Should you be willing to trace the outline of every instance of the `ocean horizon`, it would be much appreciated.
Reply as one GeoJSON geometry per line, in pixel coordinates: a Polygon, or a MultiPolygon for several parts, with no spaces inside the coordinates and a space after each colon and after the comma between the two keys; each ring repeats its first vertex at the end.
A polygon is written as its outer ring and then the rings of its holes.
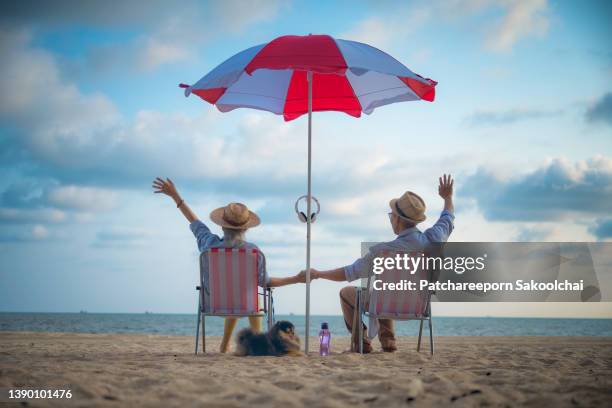
{"type": "MultiPolygon", "coordinates": [[[[0,332],[12,331],[98,333],[177,335],[194,336],[197,318],[196,314],[168,313],[93,313],[86,312],[74,313],[32,312],[0,312],[0,332]]],[[[573,336],[606,337],[612,336],[612,319],[600,318],[555,318],[533,317],[463,317],[433,316],[434,335],[439,336],[573,336]]],[[[336,315],[312,315],[310,322],[310,335],[316,335],[322,322],[328,323],[333,336],[348,336],[342,316],[336,315]]],[[[396,321],[395,326],[397,336],[414,336],[418,334],[419,321],[396,321]]],[[[223,334],[223,319],[218,317],[206,317],[206,335],[219,336],[223,334]]],[[[288,320],[294,323],[299,334],[303,337],[305,330],[305,315],[275,315],[275,321],[288,320]]],[[[239,319],[238,328],[248,327],[248,319],[239,319]]]]}

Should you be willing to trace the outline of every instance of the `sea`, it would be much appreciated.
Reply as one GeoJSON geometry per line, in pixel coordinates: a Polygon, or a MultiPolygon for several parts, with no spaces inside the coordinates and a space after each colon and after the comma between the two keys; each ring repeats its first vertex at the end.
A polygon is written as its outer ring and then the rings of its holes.
{"type": "MultiPolygon", "coordinates": [[[[119,313],[14,313],[0,312],[0,331],[64,332],[85,333],[107,333],[171,335],[191,336],[195,335],[197,314],[119,313]]],[[[612,319],[537,318],[464,317],[433,317],[434,335],[439,336],[590,336],[599,337],[612,336],[612,319]]],[[[329,316],[315,315],[310,318],[310,335],[317,335],[322,322],[327,322],[333,336],[348,336],[342,316],[329,316]]],[[[419,321],[399,321],[395,324],[397,336],[413,336],[418,334],[419,321]]],[[[206,320],[206,335],[219,336],[223,334],[223,318],[209,317],[206,320]]],[[[300,336],[304,336],[305,328],[305,317],[300,315],[275,315],[275,321],[288,320],[294,324],[300,336]]],[[[248,319],[240,319],[237,327],[247,327],[248,319]]],[[[423,333],[427,333],[427,322],[423,333]]]]}

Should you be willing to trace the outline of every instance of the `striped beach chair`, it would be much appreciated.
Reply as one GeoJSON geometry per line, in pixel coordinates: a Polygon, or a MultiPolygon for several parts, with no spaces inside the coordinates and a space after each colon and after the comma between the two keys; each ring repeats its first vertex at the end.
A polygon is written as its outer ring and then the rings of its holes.
{"type": "Polygon", "coordinates": [[[259,264],[259,253],[258,249],[233,248],[213,248],[200,254],[200,285],[195,288],[199,293],[196,333],[195,355],[198,351],[199,334],[201,323],[202,339],[202,352],[206,352],[205,343],[205,320],[206,316],[233,317],[266,316],[269,330],[273,324],[273,308],[272,289],[267,287],[259,288],[258,276],[259,264]]]}
{"type": "MultiPolygon", "coordinates": [[[[431,355],[434,354],[433,328],[431,310],[431,298],[432,292],[428,290],[418,290],[420,280],[425,279],[431,281],[432,272],[420,269],[413,274],[405,270],[389,269],[379,275],[370,276],[367,280],[366,289],[357,291],[356,304],[355,310],[357,314],[354,319],[353,330],[353,339],[359,339],[359,352],[363,354],[363,330],[356,330],[363,326],[363,316],[367,317],[371,323],[372,319],[414,320],[420,321],[417,351],[420,351],[424,320],[428,322],[431,355]],[[417,290],[374,290],[373,286],[376,279],[384,283],[397,283],[403,280],[415,282],[417,290]]],[[[398,252],[390,253],[386,251],[381,256],[394,257],[398,252]]],[[[420,253],[412,252],[408,256],[420,256],[420,253]]],[[[402,252],[398,253],[403,256],[402,252]]]]}

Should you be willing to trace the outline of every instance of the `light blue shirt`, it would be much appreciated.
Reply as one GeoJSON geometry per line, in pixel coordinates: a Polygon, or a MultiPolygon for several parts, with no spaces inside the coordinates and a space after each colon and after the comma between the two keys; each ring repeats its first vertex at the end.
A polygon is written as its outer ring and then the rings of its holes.
{"type": "MultiPolygon", "coordinates": [[[[190,224],[190,228],[196,239],[199,251],[202,253],[212,248],[226,248],[223,238],[221,238],[217,235],[212,233],[208,227],[201,220],[196,220],[190,224]]],[[[254,249],[258,249],[258,278],[259,286],[264,286],[264,281],[267,286],[269,283],[269,277],[267,273],[264,254],[259,249],[256,245],[248,242],[240,242],[240,244],[236,246],[237,248],[254,249]]]]}
{"type": "Polygon", "coordinates": [[[422,232],[418,228],[414,227],[406,229],[400,232],[395,240],[378,244],[370,248],[369,252],[363,257],[358,259],[352,264],[344,267],[345,275],[347,281],[351,281],[362,278],[368,278],[372,272],[371,267],[373,258],[379,255],[381,251],[412,251],[423,252],[430,244],[437,243],[446,242],[454,227],[454,215],[451,211],[443,210],[437,222],[430,228],[422,232]]]}

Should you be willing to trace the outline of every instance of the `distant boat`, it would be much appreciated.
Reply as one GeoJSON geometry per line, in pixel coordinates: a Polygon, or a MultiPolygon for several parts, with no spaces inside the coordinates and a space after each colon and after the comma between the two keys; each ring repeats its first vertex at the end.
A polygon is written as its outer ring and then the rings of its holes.
{"type": "Polygon", "coordinates": [[[78,313],[83,314],[87,314],[89,313],[85,310],[80,310],[80,312],[78,313]]]}
{"type": "Polygon", "coordinates": [[[147,311],[144,312],[144,314],[149,315],[154,313],[152,312],[151,312],[147,310],[147,311]]]}

